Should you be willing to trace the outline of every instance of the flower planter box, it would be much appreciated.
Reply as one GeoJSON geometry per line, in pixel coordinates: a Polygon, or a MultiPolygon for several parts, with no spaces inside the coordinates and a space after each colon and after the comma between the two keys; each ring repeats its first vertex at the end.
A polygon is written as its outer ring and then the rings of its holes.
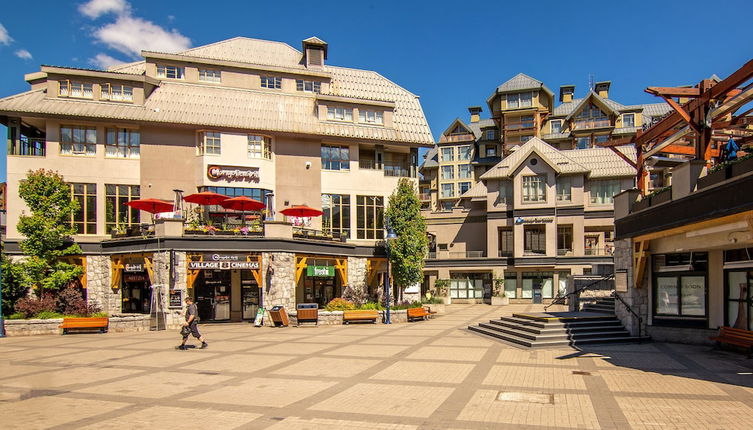
{"type": "Polygon", "coordinates": [[[509,305],[509,298],[505,296],[506,297],[502,297],[492,296],[491,299],[491,305],[494,306],[498,306],[509,305]]]}
{"type": "Polygon", "coordinates": [[[645,209],[649,207],[649,202],[650,202],[648,198],[643,198],[643,199],[634,203],[633,204],[631,208],[631,213],[640,211],[645,209]]]}
{"type": "Polygon", "coordinates": [[[186,230],[185,229],[184,234],[189,235],[207,235],[208,233],[201,230],[186,230]]]}
{"type": "Polygon", "coordinates": [[[236,233],[233,231],[221,230],[223,231],[218,231],[214,232],[214,235],[221,236],[234,236],[236,233]]]}
{"type": "Polygon", "coordinates": [[[669,201],[671,201],[671,195],[672,197],[671,189],[667,189],[669,190],[663,191],[650,197],[650,205],[653,206],[669,201]]]}
{"type": "Polygon", "coordinates": [[[730,177],[734,177],[742,175],[753,171],[753,157],[752,157],[733,163],[730,167],[731,171],[730,173],[730,177]]]}
{"type": "Polygon", "coordinates": [[[709,173],[705,176],[699,178],[697,184],[699,190],[713,185],[723,181],[730,177],[730,166],[725,166],[720,169],[709,173]]]}

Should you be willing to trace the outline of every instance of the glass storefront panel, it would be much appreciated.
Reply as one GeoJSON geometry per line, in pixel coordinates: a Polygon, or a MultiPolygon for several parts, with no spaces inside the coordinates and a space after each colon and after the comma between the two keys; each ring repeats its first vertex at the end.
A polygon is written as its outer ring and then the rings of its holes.
{"type": "Polygon", "coordinates": [[[450,288],[451,298],[466,299],[483,299],[484,295],[484,280],[480,279],[459,279],[451,279],[450,284],[450,288]]]}
{"type": "Polygon", "coordinates": [[[657,277],[656,282],[657,299],[656,304],[656,313],[663,315],[679,315],[679,306],[677,294],[677,277],[673,276],[671,277],[657,277]]]}
{"type": "Polygon", "coordinates": [[[753,287],[753,270],[747,269],[741,269],[726,272],[726,283],[725,287],[726,305],[726,318],[725,325],[735,328],[750,330],[753,329],[753,294],[750,292],[753,287]]]}
{"type": "Polygon", "coordinates": [[[504,286],[505,295],[509,298],[516,298],[517,294],[517,281],[516,277],[505,277],[505,281],[504,286]]]}
{"type": "Polygon", "coordinates": [[[701,316],[705,315],[705,310],[706,306],[705,301],[705,276],[683,276],[681,279],[681,306],[683,315],[696,316],[701,316]]]}
{"type": "Polygon", "coordinates": [[[533,290],[533,279],[523,279],[522,282],[522,290],[521,297],[524,298],[532,298],[533,290]]]}
{"type": "Polygon", "coordinates": [[[553,279],[551,278],[545,278],[542,283],[542,297],[545,298],[553,298],[553,279]]]}

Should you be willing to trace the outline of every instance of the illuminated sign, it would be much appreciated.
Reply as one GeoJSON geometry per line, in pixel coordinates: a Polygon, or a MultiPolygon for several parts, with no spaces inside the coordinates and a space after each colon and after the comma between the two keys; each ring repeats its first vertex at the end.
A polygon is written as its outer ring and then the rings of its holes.
{"type": "Polygon", "coordinates": [[[230,182],[235,181],[242,181],[258,183],[260,179],[259,172],[259,168],[255,167],[229,166],[215,165],[209,165],[207,168],[207,177],[211,180],[225,180],[230,182]]]}

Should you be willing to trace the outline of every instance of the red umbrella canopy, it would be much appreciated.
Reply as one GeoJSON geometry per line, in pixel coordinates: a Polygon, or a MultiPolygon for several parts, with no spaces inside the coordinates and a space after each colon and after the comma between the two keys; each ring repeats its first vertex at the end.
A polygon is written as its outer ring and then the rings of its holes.
{"type": "Polygon", "coordinates": [[[201,205],[215,205],[229,199],[229,197],[224,195],[212,192],[207,191],[203,192],[195,193],[184,197],[184,201],[201,205]]]}
{"type": "Polygon", "coordinates": [[[324,213],[319,210],[306,206],[300,205],[295,205],[280,211],[283,214],[287,216],[302,217],[315,217],[320,216],[324,213]]]}
{"type": "Polygon", "coordinates": [[[258,211],[266,207],[263,203],[257,200],[248,197],[242,196],[230,198],[219,203],[223,208],[228,209],[240,211],[258,211]]]}
{"type": "Polygon", "coordinates": [[[148,198],[146,199],[141,199],[129,201],[125,203],[127,205],[133,208],[144,211],[154,214],[156,213],[169,212],[173,211],[174,207],[173,202],[163,200],[159,199],[148,198]]]}

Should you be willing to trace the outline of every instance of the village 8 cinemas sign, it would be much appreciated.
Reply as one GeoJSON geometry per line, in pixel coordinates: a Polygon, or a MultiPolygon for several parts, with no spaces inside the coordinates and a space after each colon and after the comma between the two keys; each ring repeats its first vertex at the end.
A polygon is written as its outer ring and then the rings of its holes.
{"type": "Polygon", "coordinates": [[[209,165],[207,168],[207,177],[211,180],[215,181],[224,180],[230,182],[237,181],[241,181],[258,183],[260,179],[259,168],[255,167],[232,166],[214,165],[209,165]]]}
{"type": "Polygon", "coordinates": [[[210,254],[203,254],[202,261],[189,261],[188,265],[188,269],[193,270],[259,270],[259,264],[258,260],[247,261],[248,254],[234,254],[212,253],[210,254]]]}

